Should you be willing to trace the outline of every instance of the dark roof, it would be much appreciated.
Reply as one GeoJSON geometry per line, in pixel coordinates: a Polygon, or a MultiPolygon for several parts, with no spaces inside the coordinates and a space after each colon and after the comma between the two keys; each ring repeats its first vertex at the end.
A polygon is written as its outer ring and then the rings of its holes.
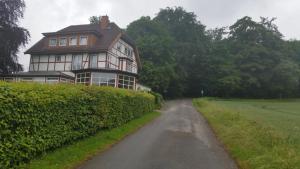
{"type": "Polygon", "coordinates": [[[112,23],[110,23],[108,27],[108,29],[101,29],[99,24],[77,25],[70,26],[60,30],[56,32],[48,33],[44,33],[45,37],[43,38],[33,46],[24,53],[26,54],[58,54],[74,52],[74,53],[79,52],[96,52],[108,50],[110,46],[119,35],[122,34],[121,30],[116,24],[112,23]],[[47,37],[51,36],[60,35],[65,35],[77,33],[92,33],[95,32],[99,36],[96,39],[95,45],[81,46],[77,46],[55,47],[48,47],[47,43],[48,45],[47,37]]]}
{"type": "Polygon", "coordinates": [[[93,33],[99,36],[101,36],[101,34],[100,32],[102,31],[99,24],[86,24],[82,25],[72,25],[62,29],[56,32],[44,33],[42,34],[46,36],[57,35],[63,35],[77,33],[93,33]]]}
{"type": "Polygon", "coordinates": [[[57,32],[43,33],[44,37],[24,53],[27,54],[57,54],[76,53],[80,53],[85,52],[89,53],[106,51],[111,48],[116,39],[120,38],[132,46],[134,49],[139,67],[141,67],[139,56],[136,46],[133,40],[122,30],[113,22],[108,24],[108,25],[105,29],[101,29],[100,24],[95,24],[73,25],[69,26],[58,31],[57,32]],[[60,35],[78,34],[79,33],[90,33],[96,35],[95,45],[79,46],[54,47],[48,47],[48,37],[60,35]]]}

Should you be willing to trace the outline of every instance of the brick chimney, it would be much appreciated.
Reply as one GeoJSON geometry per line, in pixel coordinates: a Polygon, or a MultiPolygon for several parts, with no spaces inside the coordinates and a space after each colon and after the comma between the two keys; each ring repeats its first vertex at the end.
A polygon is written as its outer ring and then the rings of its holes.
{"type": "Polygon", "coordinates": [[[107,16],[101,16],[100,21],[100,25],[101,29],[106,29],[108,26],[110,22],[109,19],[110,18],[106,15],[107,16]]]}

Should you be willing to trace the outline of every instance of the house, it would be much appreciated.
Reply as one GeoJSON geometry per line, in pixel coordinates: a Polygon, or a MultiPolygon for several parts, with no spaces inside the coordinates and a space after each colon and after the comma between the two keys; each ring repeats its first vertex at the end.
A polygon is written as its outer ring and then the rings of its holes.
{"type": "Polygon", "coordinates": [[[55,32],[43,33],[44,37],[24,53],[31,55],[30,60],[29,72],[22,72],[6,75],[2,75],[2,80],[20,82],[18,81],[48,83],[70,83],[90,85],[107,86],[129,89],[136,89],[138,71],[141,67],[138,51],[134,42],[114,23],[109,21],[108,16],[102,16],[99,24],[72,25],[55,32]]]}

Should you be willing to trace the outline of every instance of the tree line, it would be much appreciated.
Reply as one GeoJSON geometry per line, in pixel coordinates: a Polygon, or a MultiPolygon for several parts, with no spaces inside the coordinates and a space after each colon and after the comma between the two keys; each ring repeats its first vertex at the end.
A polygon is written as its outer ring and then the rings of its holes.
{"type": "Polygon", "coordinates": [[[129,24],[126,30],[130,37],[134,39],[138,47],[143,67],[139,74],[139,79],[140,83],[145,84],[166,97],[172,98],[179,97],[196,97],[201,96],[203,91],[205,96],[230,97],[265,98],[299,97],[300,92],[300,41],[294,40],[284,40],[282,35],[274,23],[275,18],[267,18],[261,17],[259,21],[254,21],[251,17],[247,16],[237,20],[232,26],[212,29],[208,29],[198,20],[196,15],[192,12],[188,12],[181,7],[168,8],[162,9],[153,19],[146,15],[129,24]]]}

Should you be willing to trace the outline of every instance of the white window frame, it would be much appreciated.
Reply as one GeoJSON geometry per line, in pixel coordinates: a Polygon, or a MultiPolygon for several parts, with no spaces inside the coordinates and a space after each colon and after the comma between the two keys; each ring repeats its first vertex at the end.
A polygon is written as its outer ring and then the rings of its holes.
{"type": "Polygon", "coordinates": [[[90,54],[89,57],[89,68],[97,68],[98,66],[98,54],[90,54]]]}
{"type": "Polygon", "coordinates": [[[66,46],[67,44],[67,38],[65,37],[60,37],[59,40],[59,46],[66,46]],[[66,40],[65,41],[64,45],[63,43],[62,45],[62,39],[66,40]]]}
{"type": "Polygon", "coordinates": [[[57,38],[50,38],[49,41],[49,46],[57,46],[57,38]],[[50,42],[52,41],[55,40],[55,45],[50,42]]]}
{"type": "Polygon", "coordinates": [[[51,84],[59,83],[59,77],[47,77],[46,82],[46,83],[51,84]]]}
{"type": "Polygon", "coordinates": [[[88,41],[88,36],[80,36],[79,43],[79,45],[87,45],[88,41]],[[86,43],[82,43],[82,41],[80,41],[84,38],[86,38],[86,43]]]}
{"type": "Polygon", "coordinates": [[[72,36],[70,37],[69,38],[69,46],[76,46],[77,44],[77,37],[76,36],[72,36]],[[72,40],[75,40],[75,44],[72,43],[72,40]]]}
{"type": "Polygon", "coordinates": [[[31,77],[23,77],[19,79],[21,80],[19,81],[24,82],[33,82],[33,78],[31,77]]]}
{"type": "Polygon", "coordinates": [[[78,70],[83,68],[83,64],[82,61],[83,55],[77,54],[75,55],[73,55],[72,58],[72,70],[78,70]]]}

